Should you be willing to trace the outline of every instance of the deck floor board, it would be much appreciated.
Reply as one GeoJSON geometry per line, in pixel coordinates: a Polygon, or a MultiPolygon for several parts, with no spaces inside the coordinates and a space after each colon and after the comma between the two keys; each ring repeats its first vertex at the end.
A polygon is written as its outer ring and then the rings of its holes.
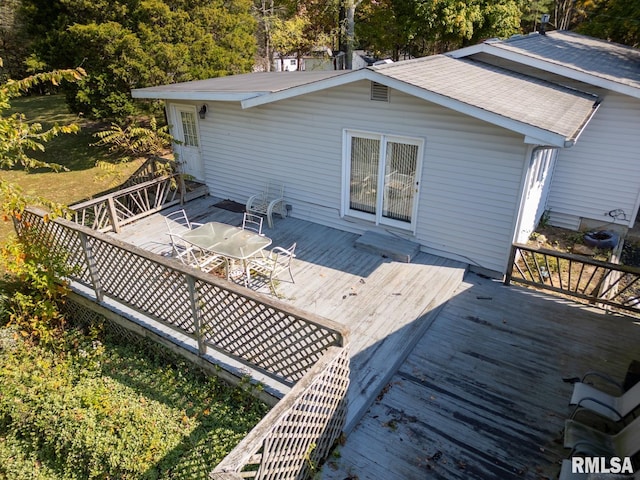
{"type": "MultiPolygon", "coordinates": [[[[272,246],[288,247],[297,241],[296,257],[292,265],[294,283],[283,273],[277,282],[276,294],[279,299],[294,306],[348,326],[350,331],[349,344],[351,359],[351,384],[347,400],[348,406],[347,429],[351,429],[381,390],[435,315],[439,307],[445,303],[462,281],[467,266],[462,263],[423,253],[418,254],[411,263],[396,262],[377,254],[358,249],[354,246],[359,235],[330,228],[293,218],[282,219],[276,215],[273,228],[264,228],[262,232],[273,240],[272,246]]],[[[164,215],[178,208],[185,208],[191,221],[196,222],[218,221],[239,226],[242,222],[242,214],[220,209],[214,206],[220,199],[204,197],[146,218],[124,228],[117,238],[160,254],[171,252],[164,215]]],[[[267,295],[274,295],[263,280],[254,278],[250,287],[257,292],[267,295]]]]}
{"type": "MultiPolygon", "coordinates": [[[[590,370],[604,371],[621,380],[631,360],[639,356],[640,328],[633,320],[518,287],[506,287],[495,281],[469,274],[383,390],[384,394],[371,407],[338,451],[338,455],[323,468],[322,478],[326,480],[397,478],[399,471],[406,479],[556,479],[561,459],[568,455],[561,442],[563,425],[571,410],[568,403],[573,386],[562,379],[579,376],[590,370]]],[[[598,423],[596,418],[584,418],[598,423]]]]}

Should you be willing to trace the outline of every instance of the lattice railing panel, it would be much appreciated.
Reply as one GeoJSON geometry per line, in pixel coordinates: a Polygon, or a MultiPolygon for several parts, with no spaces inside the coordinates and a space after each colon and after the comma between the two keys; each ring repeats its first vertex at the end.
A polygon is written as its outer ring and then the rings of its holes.
{"type": "Polygon", "coordinates": [[[194,318],[186,275],[162,263],[157,262],[128,250],[104,241],[94,239],[91,243],[97,269],[103,289],[110,296],[140,311],[145,312],[165,324],[179,329],[189,334],[195,334],[194,318]]]}
{"type": "Polygon", "coordinates": [[[91,281],[84,251],[80,238],[77,232],[66,228],[56,222],[46,221],[40,216],[28,211],[24,211],[19,222],[15,222],[16,228],[18,235],[35,235],[48,246],[49,251],[55,255],[60,255],[66,258],[66,262],[72,269],[72,277],[84,285],[91,285],[91,281]]]}
{"type": "Polygon", "coordinates": [[[330,346],[343,346],[345,341],[343,328],[333,322],[293,308],[185,266],[174,260],[150,253],[66,221],[44,222],[41,214],[27,214],[28,221],[18,222],[18,229],[32,224],[37,234],[55,239],[55,248],[68,249],[70,263],[78,266],[78,275],[72,277],[94,290],[97,300],[101,301],[106,296],[145,314],[156,321],[186,334],[197,341],[200,354],[205,354],[208,347],[232,356],[250,368],[260,370],[284,383],[294,384],[312,367],[330,346]]]}
{"type": "Polygon", "coordinates": [[[510,263],[510,271],[505,279],[505,283],[516,282],[560,293],[592,303],[600,303],[638,314],[640,314],[640,269],[638,268],[594,260],[586,257],[545,249],[540,249],[515,243],[512,247],[510,263]]]}
{"type": "Polygon", "coordinates": [[[232,292],[221,289],[211,284],[202,282],[197,285],[200,296],[204,340],[208,346],[228,352],[270,372],[275,372],[289,382],[294,383],[315,363],[329,346],[340,344],[341,339],[338,333],[322,326],[316,325],[287,312],[232,292]]]}
{"type": "Polygon", "coordinates": [[[342,433],[345,421],[346,411],[345,397],[349,383],[349,358],[347,348],[333,348],[328,350],[321,359],[292,390],[213,471],[211,475],[211,479],[226,478],[224,473],[235,473],[245,478],[253,478],[257,480],[277,479],[282,480],[310,478],[313,472],[326,458],[331,448],[342,433]]]}

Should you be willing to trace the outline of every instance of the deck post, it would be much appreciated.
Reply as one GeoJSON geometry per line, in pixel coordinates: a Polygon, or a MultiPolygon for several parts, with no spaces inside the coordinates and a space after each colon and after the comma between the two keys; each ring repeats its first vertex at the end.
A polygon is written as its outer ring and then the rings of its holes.
{"type": "Polygon", "coordinates": [[[507,269],[504,280],[504,285],[510,285],[516,253],[517,249],[516,245],[512,244],[511,247],[509,258],[507,266],[507,269]]]}
{"type": "Polygon", "coordinates": [[[85,233],[77,231],[80,240],[88,268],[91,280],[95,293],[97,302],[100,303],[103,301],[103,291],[100,278],[91,246],[85,233]]]}
{"type": "Polygon", "coordinates": [[[120,233],[120,226],[118,220],[117,212],[116,210],[113,196],[109,196],[107,199],[108,207],[108,211],[112,226],[115,233],[120,233]]]}
{"type": "Polygon", "coordinates": [[[202,330],[200,309],[198,303],[198,292],[195,285],[195,279],[191,275],[187,275],[186,280],[188,288],[192,314],[194,322],[195,334],[198,346],[199,355],[206,355],[206,344],[202,330]]]}
{"type": "Polygon", "coordinates": [[[178,178],[180,195],[180,205],[184,205],[185,201],[186,193],[186,186],[183,175],[182,174],[178,174],[178,178]]]}

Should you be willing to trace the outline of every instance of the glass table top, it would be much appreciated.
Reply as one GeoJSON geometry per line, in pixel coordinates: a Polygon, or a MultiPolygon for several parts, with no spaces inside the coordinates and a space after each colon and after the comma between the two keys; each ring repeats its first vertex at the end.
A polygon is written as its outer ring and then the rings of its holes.
{"type": "Polygon", "coordinates": [[[229,258],[244,259],[249,258],[272,243],[270,238],[260,235],[255,232],[226,224],[217,222],[210,222],[183,234],[182,238],[190,243],[203,249],[229,258]]]}

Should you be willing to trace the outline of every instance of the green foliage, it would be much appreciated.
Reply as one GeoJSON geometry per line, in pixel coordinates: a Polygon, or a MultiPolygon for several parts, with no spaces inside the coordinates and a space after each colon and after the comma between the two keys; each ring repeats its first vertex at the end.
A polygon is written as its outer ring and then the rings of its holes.
{"type": "Polygon", "coordinates": [[[586,21],[578,26],[578,31],[584,34],[593,36],[636,47],[640,44],[640,0],[601,0],[591,2],[586,5],[586,21]]]}
{"type": "Polygon", "coordinates": [[[82,65],[90,74],[68,91],[68,99],[73,110],[94,118],[124,118],[135,113],[139,108],[130,97],[130,89],[135,88],[247,72],[252,68],[255,50],[254,24],[250,0],[211,1],[207,0],[180,1],[148,0],[141,2],[101,0],[90,2],[83,0],[25,0],[26,21],[33,32],[39,32],[40,41],[36,46],[36,54],[54,68],[82,65]]]}
{"type": "Polygon", "coordinates": [[[45,129],[40,122],[27,122],[26,116],[21,113],[4,114],[11,106],[11,99],[18,97],[37,84],[48,83],[58,85],[64,82],[75,82],[81,79],[85,74],[84,70],[77,68],[36,74],[18,81],[10,80],[0,86],[0,168],[9,168],[20,165],[27,169],[43,167],[60,170],[60,166],[35,159],[27,152],[32,151],[44,151],[44,143],[63,133],[75,133],[80,128],[76,125],[54,125],[45,129]]]}
{"type": "MultiPolygon", "coordinates": [[[[51,238],[37,231],[29,225],[25,225],[20,237],[7,242],[0,251],[0,270],[3,274],[3,286],[6,296],[3,302],[3,310],[5,314],[4,323],[15,327],[20,334],[31,341],[51,346],[58,346],[65,327],[65,320],[59,309],[59,304],[64,301],[67,291],[65,279],[71,272],[67,265],[65,255],[57,250],[51,238]]],[[[20,208],[13,205],[7,205],[6,210],[13,210],[12,215],[20,219],[20,208]]]]}
{"type": "Polygon", "coordinates": [[[91,331],[69,330],[67,334],[67,350],[55,353],[41,346],[30,346],[18,341],[13,347],[0,350],[0,478],[27,479],[37,478],[50,479],[207,479],[209,472],[266,413],[267,408],[240,388],[232,388],[217,379],[204,376],[187,363],[168,354],[153,356],[154,347],[144,344],[137,347],[124,344],[94,327],[91,331]]]}
{"type": "Polygon", "coordinates": [[[114,152],[120,155],[123,161],[127,161],[135,157],[154,155],[161,155],[170,147],[173,140],[167,125],[158,127],[155,117],[152,117],[148,127],[131,123],[124,128],[116,123],[112,123],[110,128],[96,133],[93,135],[100,140],[92,145],[99,146],[108,146],[110,151],[114,152]]]}
{"type": "Polygon", "coordinates": [[[356,32],[362,47],[372,50],[381,54],[386,51],[393,54],[393,58],[397,60],[406,55],[417,57],[447,51],[477,42],[489,37],[507,37],[520,32],[521,11],[517,0],[477,0],[462,2],[455,0],[446,0],[435,2],[388,0],[365,0],[357,12],[356,32]],[[367,39],[376,39],[375,43],[367,39]]]}

